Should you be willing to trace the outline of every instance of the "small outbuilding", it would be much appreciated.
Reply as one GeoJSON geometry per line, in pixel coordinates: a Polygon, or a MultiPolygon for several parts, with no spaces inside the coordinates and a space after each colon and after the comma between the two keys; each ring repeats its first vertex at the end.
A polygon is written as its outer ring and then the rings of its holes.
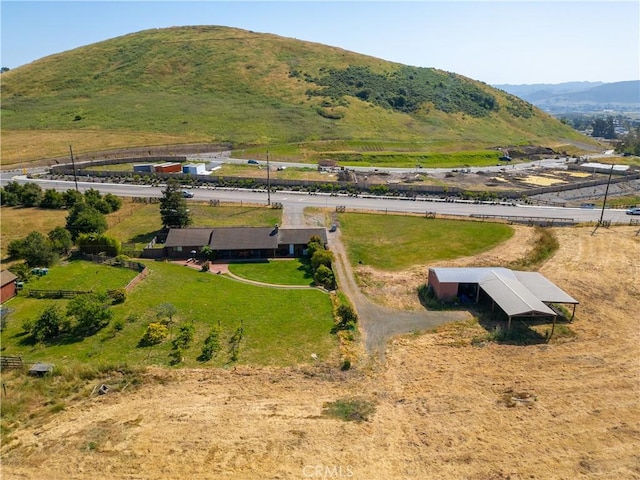
{"type": "Polygon", "coordinates": [[[153,171],[159,173],[182,173],[182,164],[175,162],[166,162],[164,163],[154,165],[153,171]]]}
{"type": "Polygon", "coordinates": [[[190,164],[186,164],[182,166],[182,173],[186,174],[197,175],[204,175],[206,172],[205,164],[201,163],[194,163],[190,164]]]}
{"type": "Polygon", "coordinates": [[[509,269],[498,267],[488,268],[429,268],[428,284],[433,290],[435,297],[443,301],[451,301],[455,299],[465,299],[479,301],[482,296],[488,296],[492,302],[492,307],[496,305],[506,313],[510,325],[512,317],[537,317],[546,316],[556,318],[557,312],[553,309],[552,304],[573,304],[573,312],[572,317],[579,302],[565,292],[538,272],[513,271],[509,269]]]}
{"type": "Polygon", "coordinates": [[[2,270],[0,273],[0,280],[1,288],[0,303],[3,303],[7,300],[17,295],[17,276],[11,272],[7,270],[2,270]]]}

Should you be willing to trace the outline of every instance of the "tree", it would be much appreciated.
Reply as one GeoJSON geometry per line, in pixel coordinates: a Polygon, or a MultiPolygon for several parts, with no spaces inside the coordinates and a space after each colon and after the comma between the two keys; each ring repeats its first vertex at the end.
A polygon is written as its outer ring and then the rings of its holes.
{"type": "Polygon", "coordinates": [[[72,209],[75,205],[84,203],[84,196],[78,190],[69,189],[62,194],[65,206],[69,209],[72,209]]]}
{"type": "Polygon", "coordinates": [[[19,203],[19,198],[17,194],[13,192],[7,190],[3,188],[0,188],[0,205],[5,206],[17,206],[19,203]]]}
{"type": "Polygon", "coordinates": [[[39,206],[41,202],[43,197],[43,193],[42,189],[38,184],[34,183],[28,183],[23,186],[19,196],[20,202],[23,206],[30,207],[39,206]]]}
{"type": "Polygon", "coordinates": [[[115,212],[119,210],[122,206],[122,200],[118,197],[110,193],[107,193],[103,198],[104,201],[109,205],[110,209],[111,212],[115,212]]]}
{"type": "Polygon", "coordinates": [[[73,246],[73,241],[70,232],[66,228],[62,227],[57,227],[48,233],[48,238],[54,251],[60,254],[68,255],[70,251],[73,246]]]}
{"type": "Polygon", "coordinates": [[[107,221],[103,214],[94,208],[83,203],[81,204],[76,204],[71,210],[66,220],[66,227],[71,233],[72,237],[74,240],[82,233],[104,233],[107,229],[107,221]]]}
{"type": "Polygon", "coordinates": [[[31,268],[25,262],[20,263],[16,263],[7,269],[17,277],[17,281],[24,282],[28,282],[32,276],[31,268]]]}
{"type": "Polygon", "coordinates": [[[317,285],[321,285],[330,290],[335,289],[335,279],[333,271],[325,265],[321,265],[315,270],[314,277],[314,281],[317,285]]]}
{"type": "Polygon", "coordinates": [[[606,120],[601,118],[595,119],[593,125],[592,137],[600,137],[608,139],[616,139],[614,120],[613,122],[613,117],[609,116],[606,120]]]}
{"type": "Polygon", "coordinates": [[[53,189],[46,189],[44,195],[39,205],[41,208],[56,209],[61,209],[64,205],[64,195],[61,193],[53,189]]]}
{"type": "Polygon", "coordinates": [[[337,321],[335,326],[333,327],[332,332],[335,333],[341,330],[353,330],[358,320],[357,314],[354,310],[350,305],[340,304],[338,307],[336,312],[337,316],[337,321]]]}
{"type": "Polygon", "coordinates": [[[51,244],[45,236],[38,232],[31,232],[28,236],[20,240],[15,240],[10,243],[8,247],[8,253],[12,258],[23,259],[29,267],[49,267],[57,261],[57,256],[51,244]]]}
{"type": "Polygon", "coordinates": [[[116,257],[122,251],[121,242],[113,237],[110,237],[104,234],[90,233],[82,233],[76,238],[76,243],[81,252],[94,255],[103,254],[110,257],[116,257]]]}
{"type": "Polygon", "coordinates": [[[64,315],[57,306],[53,305],[46,308],[40,316],[35,322],[31,330],[31,336],[37,341],[42,342],[54,339],[62,332],[66,324],[66,320],[64,315]]]}
{"type": "Polygon", "coordinates": [[[207,245],[206,245],[201,248],[201,254],[209,261],[214,261],[216,257],[217,252],[207,245]]]}
{"type": "Polygon", "coordinates": [[[169,333],[167,327],[159,323],[150,323],[147,328],[144,334],[138,343],[138,346],[143,347],[156,345],[161,343],[167,338],[169,333]]]}
{"type": "Polygon", "coordinates": [[[93,333],[108,325],[113,316],[113,312],[109,307],[111,303],[111,299],[106,292],[99,292],[75,296],[67,306],[67,314],[76,319],[78,330],[87,334],[93,333]]]}
{"type": "Polygon", "coordinates": [[[330,269],[332,264],[333,258],[333,253],[329,250],[317,250],[311,258],[311,264],[314,271],[317,270],[320,265],[323,265],[330,269]]]}
{"type": "Polygon", "coordinates": [[[173,228],[182,228],[190,225],[192,221],[190,213],[180,187],[180,183],[175,179],[168,179],[166,187],[163,191],[163,196],[160,200],[160,211],[162,222],[164,227],[173,228]]]}
{"type": "Polygon", "coordinates": [[[202,362],[207,361],[211,359],[216,356],[219,351],[221,347],[220,340],[221,328],[219,320],[218,325],[214,327],[208,336],[205,340],[198,360],[202,362]]]}

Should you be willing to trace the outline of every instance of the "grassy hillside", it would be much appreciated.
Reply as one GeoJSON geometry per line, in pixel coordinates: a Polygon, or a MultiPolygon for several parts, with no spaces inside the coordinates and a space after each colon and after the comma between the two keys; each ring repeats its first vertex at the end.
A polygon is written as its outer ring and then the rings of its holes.
{"type": "Polygon", "coordinates": [[[235,147],[293,145],[293,155],[314,155],[328,141],[346,142],[349,150],[359,151],[363,143],[374,142],[382,149],[396,150],[393,145],[403,144],[400,151],[443,151],[503,145],[533,143],[552,147],[588,139],[514,96],[456,74],[425,68],[410,67],[314,43],[225,27],[205,26],[146,30],[50,56],[2,74],[2,148],[3,164],[66,155],[70,141],[78,153],[132,146],[167,145],[198,142],[230,143],[235,147]]]}

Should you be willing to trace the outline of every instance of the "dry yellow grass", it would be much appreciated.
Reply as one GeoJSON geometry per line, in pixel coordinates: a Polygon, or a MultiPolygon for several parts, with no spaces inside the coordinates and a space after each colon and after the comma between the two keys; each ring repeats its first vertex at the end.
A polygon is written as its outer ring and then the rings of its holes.
{"type": "Polygon", "coordinates": [[[1,155],[3,167],[31,162],[35,160],[60,157],[69,157],[69,146],[73,145],[74,155],[127,147],[181,144],[194,142],[208,141],[208,139],[201,136],[190,137],[186,136],[176,136],[145,132],[123,132],[92,130],[74,130],[66,131],[44,130],[2,130],[0,134],[1,142],[1,155]]]}
{"type": "MultiPolygon", "coordinates": [[[[46,424],[19,428],[12,442],[2,446],[2,479],[40,479],[45,471],[48,478],[84,479],[98,477],[159,479],[182,478],[219,479],[308,478],[316,472],[342,472],[344,479],[560,479],[595,478],[612,480],[640,478],[640,426],[639,385],[640,331],[638,324],[640,274],[637,259],[640,243],[633,227],[600,228],[592,237],[590,227],[555,229],[561,249],[542,267],[541,272],[581,301],[575,322],[569,326],[577,335],[567,342],[527,346],[496,344],[475,347],[463,342],[450,342],[460,329],[397,338],[389,345],[386,365],[363,365],[345,374],[322,366],[282,369],[192,370],[150,370],[150,383],[140,388],[84,400],[55,415],[46,424]],[[376,403],[376,412],[368,422],[352,423],[322,416],[324,403],[356,396],[376,403]]],[[[503,245],[493,255],[511,257],[503,245]]]]}

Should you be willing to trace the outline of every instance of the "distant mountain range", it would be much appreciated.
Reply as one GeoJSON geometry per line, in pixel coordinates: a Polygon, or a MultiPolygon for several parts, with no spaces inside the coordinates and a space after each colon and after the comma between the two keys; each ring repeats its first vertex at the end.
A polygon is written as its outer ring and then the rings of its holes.
{"type": "Polygon", "coordinates": [[[569,82],[557,84],[493,85],[494,87],[515,95],[543,110],[553,114],[597,112],[601,111],[628,112],[640,112],[640,80],[613,83],[593,82],[569,82]]]}

